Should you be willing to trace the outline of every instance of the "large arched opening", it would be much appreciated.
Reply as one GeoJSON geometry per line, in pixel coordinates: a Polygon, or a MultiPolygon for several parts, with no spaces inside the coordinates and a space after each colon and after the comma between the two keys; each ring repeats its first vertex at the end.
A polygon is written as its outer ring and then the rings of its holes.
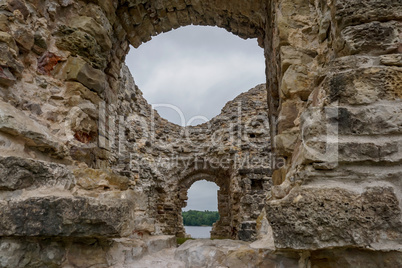
{"type": "MultiPolygon", "coordinates": [[[[136,48],[152,39],[153,36],[173,30],[183,26],[193,25],[208,26],[216,26],[234,34],[244,39],[256,38],[260,47],[264,48],[264,55],[266,59],[266,66],[270,66],[272,62],[266,58],[270,56],[264,44],[270,40],[272,32],[266,34],[267,26],[271,24],[267,19],[267,12],[269,14],[270,4],[263,0],[241,1],[209,1],[191,0],[169,1],[136,1],[126,0],[120,2],[118,6],[110,4],[101,4],[106,11],[115,11],[121,24],[115,31],[119,39],[114,45],[113,59],[109,64],[108,69],[114,71],[119,70],[122,63],[130,49],[130,45],[136,48]]],[[[269,85],[268,93],[268,104],[271,110],[269,118],[271,124],[274,123],[273,117],[278,106],[278,100],[273,101],[271,97],[278,98],[277,86],[273,90],[269,85]]],[[[267,79],[268,84],[276,83],[270,76],[267,79]]],[[[118,75],[111,79],[111,83],[116,83],[118,75]]],[[[271,130],[271,135],[276,130],[274,125],[271,130]]],[[[273,77],[277,70],[271,70],[273,77]]]]}
{"type": "MultiPolygon", "coordinates": [[[[186,25],[195,25],[218,26],[244,39],[257,38],[259,46],[263,46],[265,23],[264,19],[266,7],[262,0],[244,3],[222,3],[218,4],[207,1],[180,1],[175,3],[139,3],[131,4],[127,2],[119,7],[118,12],[123,28],[127,34],[126,38],[133,47],[138,47],[142,44],[149,41],[151,37],[186,25]]],[[[260,213],[263,202],[260,196],[242,200],[243,194],[239,194],[239,178],[243,176],[236,173],[230,173],[226,171],[225,175],[217,176],[215,170],[208,170],[191,174],[182,175],[178,167],[177,171],[170,179],[179,181],[167,183],[168,187],[179,187],[174,190],[163,187],[156,187],[156,217],[161,224],[163,232],[180,236],[185,235],[181,214],[181,210],[185,205],[188,190],[195,181],[204,180],[215,182],[220,188],[218,196],[218,208],[221,219],[215,224],[211,233],[212,237],[227,238],[238,238],[238,232],[243,221],[256,221],[256,215],[251,216],[247,214],[260,213]],[[241,202],[250,202],[250,200],[257,200],[262,203],[251,213],[242,211],[241,202]],[[176,173],[180,174],[177,179],[176,173]],[[178,193],[179,198],[175,197],[178,193]]],[[[266,96],[258,109],[266,109],[266,96]]],[[[264,181],[258,184],[269,183],[266,178],[270,174],[265,174],[264,181]]],[[[265,139],[264,151],[269,140],[265,139]]],[[[255,138],[256,134],[250,134],[249,138],[255,138]]],[[[248,182],[241,187],[246,187],[248,192],[248,182]]],[[[264,111],[265,119],[268,122],[268,117],[264,111]]],[[[268,160],[263,166],[269,165],[268,160]]],[[[129,51],[127,43],[126,51],[129,51]]],[[[189,149],[184,148],[184,152],[189,149]]]]}
{"type": "Polygon", "coordinates": [[[135,83],[140,89],[144,97],[162,117],[173,123],[183,126],[196,125],[205,123],[220,114],[225,104],[247,90],[265,82],[265,63],[263,49],[259,47],[256,38],[245,40],[219,27],[203,26],[185,26],[156,36],[150,41],[136,48],[132,47],[126,58],[126,64],[135,79],[135,83]]]}

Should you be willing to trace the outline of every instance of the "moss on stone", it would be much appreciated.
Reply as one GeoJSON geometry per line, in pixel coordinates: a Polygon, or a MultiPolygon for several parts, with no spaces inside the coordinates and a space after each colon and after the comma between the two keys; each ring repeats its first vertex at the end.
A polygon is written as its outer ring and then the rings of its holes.
{"type": "Polygon", "coordinates": [[[95,38],[89,34],[78,29],[70,27],[64,25],[59,28],[57,35],[60,37],[56,40],[56,46],[61,49],[70,51],[74,56],[79,55],[93,67],[99,69],[104,70],[107,64],[106,55],[102,50],[100,46],[97,42],[95,38]]]}

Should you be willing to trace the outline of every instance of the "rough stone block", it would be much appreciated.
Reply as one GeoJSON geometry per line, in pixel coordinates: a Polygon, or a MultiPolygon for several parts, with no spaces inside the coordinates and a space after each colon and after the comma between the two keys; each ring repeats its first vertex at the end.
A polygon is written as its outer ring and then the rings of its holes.
{"type": "Polygon", "coordinates": [[[26,19],[29,14],[30,13],[25,3],[25,1],[17,0],[7,0],[8,8],[10,11],[14,11],[18,10],[24,17],[26,19]]]}
{"type": "Polygon", "coordinates": [[[60,142],[42,126],[27,116],[22,112],[18,110],[14,107],[7,103],[0,101],[0,131],[12,135],[16,136],[22,139],[26,142],[27,146],[36,148],[40,150],[50,150],[53,156],[57,157],[61,157],[65,156],[65,149],[62,143],[60,142]]]}
{"type": "Polygon", "coordinates": [[[142,21],[146,14],[146,11],[143,5],[142,4],[138,4],[138,5],[131,7],[128,12],[131,16],[131,19],[134,25],[138,25],[141,24],[142,21]]]}
{"type": "MultiPolygon", "coordinates": [[[[109,247],[108,243],[110,241],[100,241],[94,240],[89,242],[85,241],[82,243],[73,243],[68,249],[66,253],[66,259],[68,264],[67,267],[108,267],[108,256],[107,251],[109,247]],[[93,245],[90,244],[92,241],[93,245]]],[[[64,266],[66,262],[62,265],[64,266]]]]}
{"type": "Polygon", "coordinates": [[[283,76],[282,81],[281,87],[281,91],[284,96],[288,98],[298,97],[302,100],[307,100],[309,96],[313,89],[314,83],[314,73],[309,72],[309,67],[305,65],[291,65],[286,71],[283,76]]]}
{"type": "Polygon", "coordinates": [[[24,67],[22,63],[17,60],[16,55],[17,51],[14,50],[9,48],[8,44],[4,43],[0,43],[0,64],[1,66],[10,68],[14,75],[18,75],[21,74],[24,69],[24,67]]]}
{"type": "Polygon", "coordinates": [[[266,207],[267,217],[273,230],[275,243],[277,248],[310,249],[347,246],[368,247],[377,249],[384,249],[395,248],[395,244],[402,243],[402,233],[401,210],[398,199],[393,188],[389,187],[377,187],[367,188],[361,193],[355,192],[340,188],[304,188],[294,188],[284,199],[268,202],[266,207]]]}
{"type": "Polygon", "coordinates": [[[342,0],[338,0],[335,5],[335,17],[338,22],[340,27],[343,28],[349,25],[356,25],[376,20],[376,21],[397,20],[402,18],[402,4],[400,1],[390,0],[366,0],[358,1],[342,0]]]}
{"type": "Polygon", "coordinates": [[[18,46],[16,44],[14,39],[9,33],[1,31],[0,34],[0,42],[4,42],[5,43],[12,49],[17,53],[19,52],[18,46]]]}
{"type": "Polygon", "coordinates": [[[283,73],[292,65],[306,65],[312,62],[313,58],[306,54],[300,51],[291,46],[282,46],[281,49],[281,69],[283,73]]]}
{"type": "Polygon", "coordinates": [[[99,188],[127,190],[130,184],[130,182],[128,178],[116,174],[109,170],[101,170],[91,169],[77,169],[73,171],[73,172],[77,179],[77,184],[84,189],[89,190],[93,190],[99,188]]]}
{"type": "Polygon", "coordinates": [[[282,184],[285,181],[286,171],[284,168],[281,168],[274,171],[272,177],[273,186],[278,186],[282,184]]]}
{"type": "Polygon", "coordinates": [[[339,101],[339,104],[345,104],[358,105],[375,103],[380,99],[384,101],[389,100],[393,101],[402,98],[402,92],[401,88],[402,80],[402,67],[372,67],[355,69],[331,74],[325,79],[323,86],[328,95],[328,101],[332,102],[339,101]]]}
{"type": "Polygon", "coordinates": [[[4,68],[0,67],[0,85],[7,87],[9,87],[13,85],[16,81],[16,79],[13,74],[12,74],[8,68],[4,68]]]}
{"type": "Polygon", "coordinates": [[[402,49],[401,43],[402,41],[400,37],[401,35],[402,23],[393,21],[388,22],[375,22],[354,26],[347,26],[341,33],[341,38],[342,42],[337,46],[340,47],[339,55],[367,54],[370,55],[378,55],[398,52],[398,49],[402,49]]]}
{"type": "Polygon", "coordinates": [[[47,267],[52,268],[61,267],[65,259],[66,249],[65,243],[58,241],[41,240],[37,241],[32,241],[25,238],[0,238],[0,267],[8,268],[19,267],[23,268],[28,267],[32,268],[47,267]]]}
{"type": "MultiPolygon", "coordinates": [[[[289,268],[298,267],[299,254],[291,253],[272,254],[272,251],[264,247],[258,248],[254,248],[253,245],[242,241],[224,240],[189,240],[175,251],[175,259],[184,262],[185,267],[241,267],[248,268],[263,267],[267,268],[280,267],[285,267],[289,268]]],[[[176,264],[174,267],[182,267],[176,264]]]]}
{"type": "Polygon", "coordinates": [[[368,161],[371,162],[397,162],[402,159],[402,139],[388,142],[366,142],[359,141],[359,138],[356,138],[354,142],[342,142],[342,141],[338,144],[339,148],[339,153],[338,158],[340,162],[347,162],[347,163],[368,161]]]}
{"type": "Polygon", "coordinates": [[[291,132],[289,133],[284,133],[276,135],[274,139],[275,147],[275,148],[280,155],[290,156],[295,148],[297,140],[298,140],[299,134],[298,132],[291,132]]]}
{"type": "Polygon", "coordinates": [[[166,235],[164,236],[158,236],[150,237],[147,243],[148,252],[150,253],[154,253],[160,251],[164,249],[171,248],[175,246],[176,246],[176,237],[174,236],[170,236],[166,235]]]}
{"type": "Polygon", "coordinates": [[[371,105],[362,107],[339,107],[338,110],[339,134],[344,135],[370,135],[393,134],[402,134],[402,108],[400,102],[396,101],[397,102],[383,102],[380,104],[371,105]]]}
{"type": "MultiPolygon", "coordinates": [[[[83,107],[81,108],[85,110],[89,110],[84,107],[91,107],[91,105],[89,105],[88,101],[93,104],[97,107],[101,101],[101,100],[98,94],[90,90],[82,84],[77,82],[66,82],[66,86],[65,97],[68,101],[68,105],[71,107],[76,107],[74,106],[83,107]]],[[[97,118],[99,116],[92,115],[93,110],[90,114],[88,111],[88,113],[97,118]]]]}
{"type": "Polygon", "coordinates": [[[325,163],[321,162],[310,165],[296,174],[294,178],[298,181],[302,181],[306,185],[317,185],[328,186],[332,183],[338,184],[339,183],[351,183],[354,185],[364,185],[375,184],[379,181],[385,181],[394,185],[400,185],[401,181],[402,171],[399,163],[388,163],[384,166],[384,163],[362,162],[354,164],[343,164],[325,163]],[[383,167],[387,166],[387,168],[383,167]]]}
{"type": "Polygon", "coordinates": [[[328,142],[325,137],[319,137],[322,139],[304,141],[303,146],[303,155],[305,163],[312,162],[321,162],[344,163],[356,163],[363,162],[380,163],[382,162],[397,163],[402,160],[402,143],[401,139],[389,140],[389,142],[379,141],[375,141],[375,139],[367,140],[362,137],[357,137],[352,141],[343,141],[343,137],[340,137],[339,141],[336,142],[332,141],[328,142]]]}
{"type": "Polygon", "coordinates": [[[36,54],[41,55],[45,52],[46,52],[48,48],[48,44],[47,43],[48,41],[45,34],[44,34],[39,31],[34,34],[34,44],[32,48],[32,49],[36,54]]]}
{"type": "Polygon", "coordinates": [[[72,27],[77,28],[81,30],[86,32],[91,35],[96,39],[98,44],[101,46],[104,51],[108,51],[112,48],[112,44],[107,32],[106,31],[104,27],[103,27],[99,24],[92,18],[84,16],[79,16],[81,17],[76,17],[71,20],[70,25],[72,27]]]}
{"type": "MultiPolygon", "coordinates": [[[[35,268],[82,267],[110,267],[111,258],[110,254],[116,253],[109,251],[111,244],[119,244],[113,239],[98,239],[92,238],[84,239],[80,238],[76,239],[46,238],[40,238],[15,237],[11,238],[0,238],[0,267],[5,268],[35,268]]],[[[133,247],[138,246],[133,243],[133,247]]],[[[122,262],[122,258],[118,261],[122,262]]]]}
{"type": "Polygon", "coordinates": [[[95,68],[102,70],[106,68],[108,60],[107,59],[108,53],[111,51],[103,51],[101,46],[98,43],[94,36],[84,31],[66,26],[61,26],[58,32],[59,37],[56,41],[57,47],[65,50],[70,51],[73,56],[79,56],[86,60],[89,64],[95,68]]]}
{"type": "Polygon", "coordinates": [[[48,187],[60,186],[66,189],[70,189],[75,185],[75,181],[74,177],[66,167],[61,165],[14,157],[0,157],[0,190],[10,191],[31,188],[36,188],[45,186],[48,187]]]}
{"type": "Polygon", "coordinates": [[[391,54],[389,55],[384,55],[380,56],[380,62],[384,65],[391,66],[395,66],[402,67],[402,54],[391,54]]]}
{"type": "Polygon", "coordinates": [[[45,75],[51,75],[51,72],[56,65],[62,60],[62,58],[51,52],[48,51],[42,55],[38,60],[38,72],[45,75]]]}
{"type": "Polygon", "coordinates": [[[301,123],[302,134],[301,138],[304,157],[309,161],[352,162],[366,161],[373,162],[398,162],[402,157],[401,143],[402,139],[400,135],[402,130],[401,112],[402,112],[399,102],[383,102],[365,106],[352,106],[330,107],[323,111],[320,109],[309,108],[302,114],[301,123]]]}
{"type": "Polygon", "coordinates": [[[345,72],[349,72],[350,70],[357,69],[362,69],[366,68],[379,66],[379,59],[377,56],[357,55],[350,55],[346,56],[333,59],[329,64],[328,67],[327,73],[329,74],[333,74],[345,72]]]}
{"type": "Polygon", "coordinates": [[[331,249],[327,250],[320,250],[312,252],[310,258],[311,263],[311,267],[325,267],[329,268],[348,267],[355,268],[359,267],[370,268],[374,268],[378,267],[385,268],[402,267],[402,253],[397,251],[377,251],[357,249],[331,249]]]}
{"type": "Polygon", "coordinates": [[[280,113],[278,119],[278,127],[277,125],[278,133],[280,134],[285,131],[293,128],[297,126],[298,124],[298,120],[300,112],[304,107],[305,103],[299,100],[287,100],[282,103],[280,113]]]}
{"type": "Polygon", "coordinates": [[[256,229],[256,225],[257,225],[255,221],[249,221],[245,222],[242,222],[240,226],[240,230],[238,232],[238,238],[243,241],[252,241],[256,240],[257,234],[256,229]]]}
{"type": "Polygon", "coordinates": [[[21,49],[21,50],[30,51],[32,48],[34,44],[34,33],[30,29],[23,27],[19,27],[13,33],[13,35],[17,43],[21,49]]]}
{"type": "Polygon", "coordinates": [[[132,220],[131,218],[130,207],[127,200],[99,200],[94,198],[76,197],[64,197],[48,196],[46,197],[37,197],[20,200],[11,200],[7,202],[2,201],[0,204],[0,236],[41,236],[80,237],[119,237],[123,235],[127,235],[128,230],[127,227],[132,220]]]}
{"type": "Polygon", "coordinates": [[[72,81],[77,81],[81,83],[85,86],[99,94],[103,93],[106,87],[107,82],[105,74],[101,71],[90,66],[87,62],[82,59],[78,57],[69,57],[66,63],[57,65],[54,72],[59,78],[72,81]]]}

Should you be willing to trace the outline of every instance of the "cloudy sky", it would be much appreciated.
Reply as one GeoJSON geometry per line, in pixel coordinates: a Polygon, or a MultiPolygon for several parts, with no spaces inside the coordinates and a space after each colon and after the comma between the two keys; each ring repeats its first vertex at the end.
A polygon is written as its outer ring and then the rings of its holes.
{"type": "MultiPolygon", "coordinates": [[[[263,50],[258,45],[256,39],[244,40],[222,29],[215,27],[187,26],[157,36],[137,49],[131,48],[126,60],[137,84],[150,104],[169,104],[178,107],[184,117],[183,123],[179,113],[169,108],[157,108],[160,115],[174,123],[182,125],[195,125],[210,119],[219,114],[226,103],[242,93],[257,85],[265,82],[265,64],[263,50]]],[[[217,186],[206,182],[201,182],[193,185],[189,192],[189,199],[187,209],[207,210],[217,210],[216,197],[217,186]]]]}
{"type": "Polygon", "coordinates": [[[213,211],[217,211],[217,192],[219,188],[215,183],[202,180],[204,181],[198,181],[193,184],[188,191],[188,199],[186,208],[183,209],[183,211],[192,210],[197,210],[202,211],[206,210],[213,211]]]}

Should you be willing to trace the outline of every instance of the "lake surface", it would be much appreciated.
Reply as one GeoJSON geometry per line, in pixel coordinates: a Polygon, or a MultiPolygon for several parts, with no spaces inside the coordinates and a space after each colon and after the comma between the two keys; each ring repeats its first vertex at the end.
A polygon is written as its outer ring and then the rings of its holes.
{"type": "Polygon", "coordinates": [[[212,229],[212,227],[210,226],[184,226],[185,230],[187,234],[191,235],[192,238],[210,238],[210,232],[212,229]]]}

